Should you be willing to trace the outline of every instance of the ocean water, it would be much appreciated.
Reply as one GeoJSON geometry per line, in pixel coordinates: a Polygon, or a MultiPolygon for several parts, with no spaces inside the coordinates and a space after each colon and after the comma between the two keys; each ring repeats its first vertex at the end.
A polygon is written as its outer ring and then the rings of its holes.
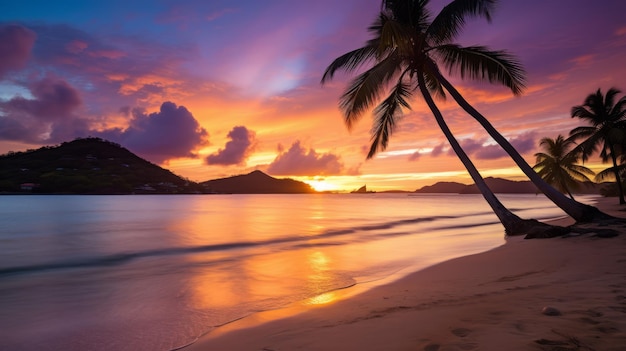
{"type": "MultiPolygon", "coordinates": [[[[332,302],[336,290],[401,276],[444,260],[488,250],[505,243],[503,229],[480,195],[354,194],[314,194],[309,195],[25,196],[0,196],[0,350],[173,350],[222,325],[257,312],[278,309],[294,303],[319,304],[332,302]]],[[[501,201],[521,217],[545,220],[565,215],[541,195],[501,195],[501,201]]],[[[592,204],[592,196],[580,199],[592,204]]]]}

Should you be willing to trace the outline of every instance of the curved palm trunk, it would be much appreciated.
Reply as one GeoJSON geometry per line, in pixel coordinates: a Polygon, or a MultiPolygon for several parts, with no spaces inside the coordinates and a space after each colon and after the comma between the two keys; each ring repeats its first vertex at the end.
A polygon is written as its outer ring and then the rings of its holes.
{"type": "Polygon", "coordinates": [[[560,185],[563,191],[567,193],[571,199],[575,201],[574,197],[570,190],[570,189],[567,184],[566,181],[562,180],[560,181],[560,185]]]}
{"type": "Polygon", "coordinates": [[[621,178],[619,174],[619,169],[618,171],[616,156],[614,150],[613,144],[609,144],[613,165],[613,169],[617,184],[618,191],[619,197],[619,202],[621,205],[626,203],[625,198],[624,200],[624,195],[621,178]]]}
{"type": "Polygon", "coordinates": [[[456,89],[436,70],[437,78],[460,106],[477,121],[479,122],[488,133],[510,156],[522,171],[537,187],[542,192],[559,207],[578,222],[590,222],[599,219],[612,219],[615,218],[602,212],[595,207],[580,203],[567,197],[544,181],[532,168],[509,142],[491,125],[487,119],[468,103],[456,89]]]}
{"type": "Polygon", "coordinates": [[[440,128],[449,142],[452,148],[462,162],[483,196],[504,227],[506,235],[521,235],[539,231],[544,233],[549,232],[554,234],[549,236],[564,234],[565,228],[550,226],[534,220],[528,220],[522,219],[510,211],[501,203],[490,189],[476,168],[453,135],[445,122],[441,113],[424,85],[423,77],[418,77],[418,85],[423,96],[434,116],[440,128]]]}
{"type": "Polygon", "coordinates": [[[567,188],[565,188],[567,193],[568,193],[569,196],[572,200],[576,201],[573,195],[569,189],[567,188]]]}

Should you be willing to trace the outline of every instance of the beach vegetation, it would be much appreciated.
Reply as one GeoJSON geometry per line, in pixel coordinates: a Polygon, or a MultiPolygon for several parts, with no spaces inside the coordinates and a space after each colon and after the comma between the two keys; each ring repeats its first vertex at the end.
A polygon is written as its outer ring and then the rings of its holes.
{"type": "MultiPolygon", "coordinates": [[[[358,69],[367,68],[351,81],[340,99],[340,106],[348,129],[378,102],[373,111],[374,122],[371,131],[371,145],[367,157],[372,158],[377,152],[385,150],[403,112],[412,109],[409,102],[417,92],[425,101],[446,138],[486,200],[500,220],[509,235],[525,233],[532,227],[541,227],[538,221],[521,219],[510,211],[497,199],[448,127],[434,99],[445,99],[447,90],[465,110],[467,103],[445,78],[440,68],[444,68],[450,73],[457,73],[463,78],[482,80],[503,85],[517,96],[524,90],[524,71],[519,62],[511,55],[503,51],[495,51],[483,46],[464,47],[453,42],[460,32],[467,19],[475,16],[490,20],[495,1],[489,0],[455,0],[448,4],[433,18],[428,8],[429,0],[393,1],[382,1],[380,14],[369,28],[372,38],[363,46],[338,57],[327,68],[321,80],[322,84],[332,79],[337,71],[353,72],[358,69]]],[[[555,193],[564,196],[546,183],[555,193]]],[[[528,166],[532,174],[537,174],[528,166]]]]}
{"type": "Polygon", "coordinates": [[[585,121],[588,125],[575,128],[570,131],[570,137],[575,140],[581,140],[576,149],[582,156],[583,163],[590,155],[598,153],[603,162],[611,162],[612,166],[596,175],[598,180],[614,177],[620,204],[625,204],[622,173],[624,172],[626,157],[626,96],[617,99],[617,95],[622,92],[615,88],[610,88],[604,95],[600,89],[586,97],[582,105],[572,107],[571,118],[578,118],[585,121]]]}
{"type": "Polygon", "coordinates": [[[388,96],[374,108],[374,121],[368,158],[385,149],[403,111],[411,108],[409,102],[416,90],[422,95],[446,137],[475,182],[483,189],[485,197],[494,209],[501,206],[487,187],[450,132],[432,98],[445,99],[448,92],[457,104],[479,123],[498,144],[507,152],[522,171],[548,198],[579,223],[612,218],[594,207],[580,203],[564,195],[541,178],[503,135],[499,133],[482,114],[469,104],[453,85],[445,78],[441,68],[464,79],[480,80],[506,86],[515,95],[520,95],[524,89],[524,71],[521,65],[511,54],[481,46],[463,46],[453,43],[468,18],[481,17],[490,20],[496,0],[454,0],[446,6],[432,19],[427,7],[429,0],[395,1],[382,1],[381,11],[377,19],[369,28],[372,38],[361,47],[336,58],[327,68],[322,78],[322,84],[331,79],[338,70],[352,72],[365,67],[369,67],[351,81],[340,99],[340,106],[348,129],[387,92],[388,96]]]}
{"type": "Polygon", "coordinates": [[[574,198],[572,191],[580,188],[582,181],[592,182],[589,177],[595,175],[592,170],[578,163],[580,155],[575,148],[576,145],[574,141],[566,138],[562,135],[558,135],[555,139],[545,137],[540,140],[540,145],[546,152],[540,152],[535,154],[537,162],[533,167],[544,180],[560,191],[568,194],[573,200],[574,198]]]}

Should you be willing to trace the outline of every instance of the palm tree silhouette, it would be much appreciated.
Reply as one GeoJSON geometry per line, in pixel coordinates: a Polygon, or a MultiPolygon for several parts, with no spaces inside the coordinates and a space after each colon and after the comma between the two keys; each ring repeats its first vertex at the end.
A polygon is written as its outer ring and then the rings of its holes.
{"type": "MultiPolygon", "coordinates": [[[[374,125],[372,129],[372,142],[367,158],[371,158],[379,151],[386,148],[403,108],[410,109],[409,99],[417,89],[422,95],[451,146],[466,168],[482,194],[502,223],[507,234],[519,234],[534,226],[543,226],[534,220],[523,220],[504,207],[486,184],[484,180],[451,133],[433,99],[433,95],[441,98],[445,97],[436,60],[440,61],[451,70],[459,70],[461,75],[505,85],[515,94],[520,94],[524,87],[524,73],[519,63],[503,51],[492,51],[484,47],[463,47],[449,43],[459,32],[468,16],[483,17],[489,19],[495,0],[456,0],[447,5],[432,21],[427,6],[429,0],[390,1],[383,0],[379,16],[369,29],[373,36],[363,47],[349,52],[335,59],[327,68],[322,78],[322,84],[331,79],[338,70],[352,71],[371,62],[371,67],[352,80],[340,99],[340,104],[348,129],[363,115],[365,111],[377,101],[384,90],[394,82],[387,97],[374,109],[374,125]]],[[[547,225],[541,230],[549,230],[547,225]]]]}
{"type": "Polygon", "coordinates": [[[369,159],[378,151],[385,149],[403,107],[410,108],[407,100],[419,86],[418,77],[422,77],[428,92],[436,97],[445,98],[446,90],[464,110],[480,123],[495,141],[500,144],[532,182],[552,201],[578,222],[587,222],[595,219],[612,218],[594,207],[576,202],[552,187],[541,178],[507,140],[491,125],[487,119],[468,103],[440,71],[438,62],[451,73],[458,73],[461,77],[488,81],[506,86],[517,96],[524,90],[524,73],[520,64],[510,55],[503,51],[494,51],[482,46],[463,47],[452,43],[464,24],[467,17],[474,16],[489,19],[496,0],[455,0],[448,5],[431,21],[427,7],[429,0],[390,1],[383,0],[378,18],[368,30],[375,36],[362,47],[336,58],[327,68],[322,79],[322,84],[332,78],[335,72],[340,69],[350,72],[368,63],[374,63],[372,67],[355,78],[348,87],[340,99],[340,106],[343,111],[346,123],[349,128],[379,97],[388,85],[395,79],[396,83],[391,89],[389,96],[374,109],[374,123],[369,159]]]}
{"type": "Polygon", "coordinates": [[[613,165],[612,170],[616,180],[620,204],[625,204],[623,187],[617,162],[617,158],[623,154],[622,145],[624,145],[626,129],[624,125],[626,122],[626,95],[615,103],[616,95],[621,92],[614,88],[610,88],[604,96],[599,88],[595,93],[588,95],[583,104],[573,107],[571,113],[572,118],[576,117],[588,122],[591,126],[583,126],[575,128],[569,132],[572,139],[584,139],[579,145],[578,149],[582,152],[583,162],[600,147],[600,156],[603,162],[607,162],[610,159],[613,165]]]}
{"type": "Polygon", "coordinates": [[[579,156],[575,149],[575,144],[573,140],[569,139],[565,139],[562,135],[558,135],[556,139],[552,139],[548,137],[542,138],[540,144],[546,152],[541,152],[534,154],[538,162],[533,167],[542,178],[561,192],[566,193],[573,199],[572,190],[578,189],[580,185],[580,181],[591,181],[589,177],[595,173],[585,166],[577,164],[579,156]]]}

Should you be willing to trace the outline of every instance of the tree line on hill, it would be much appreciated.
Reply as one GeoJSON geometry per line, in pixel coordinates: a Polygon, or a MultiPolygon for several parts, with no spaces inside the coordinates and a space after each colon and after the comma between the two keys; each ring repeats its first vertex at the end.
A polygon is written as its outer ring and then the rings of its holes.
{"type": "Polygon", "coordinates": [[[290,179],[276,179],[257,171],[244,175],[198,183],[181,177],[141,158],[118,144],[98,138],[80,138],[69,142],[65,142],[57,146],[46,146],[36,150],[28,150],[24,152],[11,152],[0,156],[0,193],[11,194],[162,194],[252,193],[310,193],[315,192],[308,184],[290,179]]]}

